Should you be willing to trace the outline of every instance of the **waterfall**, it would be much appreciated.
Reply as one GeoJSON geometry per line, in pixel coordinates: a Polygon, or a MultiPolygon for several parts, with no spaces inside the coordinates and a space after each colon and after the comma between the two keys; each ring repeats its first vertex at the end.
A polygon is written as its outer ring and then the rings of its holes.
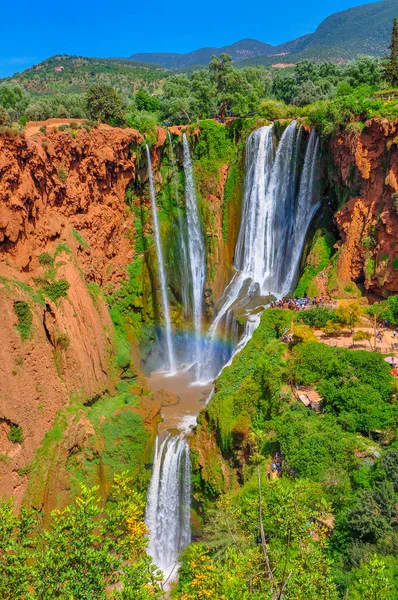
{"type": "Polygon", "coordinates": [[[149,539],[148,552],[153,559],[155,564],[163,571],[166,579],[176,572],[179,554],[191,541],[190,513],[191,499],[191,468],[189,447],[183,436],[171,437],[167,436],[160,445],[158,437],[156,441],[154,464],[151,481],[148,491],[145,521],[149,532],[149,539]]]}
{"type": "Polygon", "coordinates": [[[150,152],[148,145],[146,145],[146,149],[148,162],[148,167],[150,194],[153,219],[153,224],[155,240],[156,252],[161,290],[161,298],[165,327],[166,343],[169,367],[170,374],[175,373],[176,369],[176,365],[173,344],[169,302],[167,290],[167,284],[162,246],[161,242],[159,224],[157,212],[155,188],[150,152]]]}
{"type": "Polygon", "coordinates": [[[194,359],[198,375],[201,361],[201,340],[202,318],[202,308],[205,278],[205,244],[197,202],[192,165],[187,137],[184,131],[183,136],[183,150],[185,181],[185,194],[187,221],[188,237],[188,246],[189,262],[192,286],[192,302],[193,324],[195,338],[194,359]]]}
{"type": "Polygon", "coordinates": [[[168,137],[170,153],[170,159],[172,167],[174,192],[177,209],[178,231],[179,245],[181,253],[179,264],[180,266],[180,279],[182,300],[184,317],[188,319],[191,314],[191,305],[190,296],[191,282],[188,251],[186,235],[186,224],[182,214],[179,195],[179,191],[177,175],[177,169],[170,131],[168,131],[168,137]]]}
{"type": "Polygon", "coordinates": [[[273,139],[273,125],[263,127],[255,131],[249,136],[246,146],[246,176],[241,221],[235,252],[234,264],[236,272],[223,294],[220,308],[208,332],[199,378],[204,382],[213,379],[224,365],[214,347],[221,323],[228,325],[230,313],[238,307],[246,312],[247,318],[244,334],[236,346],[233,355],[242,349],[250,338],[259,321],[258,316],[250,315],[249,302],[257,297],[257,307],[265,302],[265,297],[271,295],[282,297],[290,292],[296,281],[299,264],[308,228],[319,205],[316,193],[316,181],[319,141],[314,129],[311,133],[307,145],[301,176],[298,167],[298,159],[303,130],[297,130],[297,122],[293,120],[285,130],[275,153],[273,139]]]}

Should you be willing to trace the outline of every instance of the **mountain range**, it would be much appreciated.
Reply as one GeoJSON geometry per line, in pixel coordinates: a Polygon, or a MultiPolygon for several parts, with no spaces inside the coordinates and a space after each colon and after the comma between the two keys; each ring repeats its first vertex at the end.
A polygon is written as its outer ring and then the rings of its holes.
{"type": "Polygon", "coordinates": [[[156,64],[169,69],[179,69],[208,64],[212,56],[227,53],[231,55],[233,61],[243,66],[260,64],[269,65],[276,63],[294,63],[303,58],[321,58],[327,60],[342,61],[350,59],[360,54],[382,56],[385,52],[389,42],[393,17],[398,17],[398,0],[384,0],[359,6],[332,14],[319,25],[315,32],[276,46],[253,39],[244,39],[230,45],[219,48],[203,48],[184,54],[162,52],[154,53],[135,53],[129,59],[140,62],[156,64]]]}

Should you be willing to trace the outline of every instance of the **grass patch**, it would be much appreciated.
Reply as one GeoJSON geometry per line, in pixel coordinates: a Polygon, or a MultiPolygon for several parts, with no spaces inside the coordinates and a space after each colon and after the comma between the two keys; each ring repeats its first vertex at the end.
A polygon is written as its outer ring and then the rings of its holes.
{"type": "Polygon", "coordinates": [[[10,429],[8,433],[8,439],[13,443],[20,443],[20,445],[23,441],[23,431],[21,427],[17,425],[13,424],[11,424],[10,429]]]}
{"type": "Polygon", "coordinates": [[[18,319],[18,323],[16,327],[20,334],[23,341],[27,340],[31,335],[31,331],[33,320],[33,316],[32,312],[28,303],[24,301],[15,301],[14,304],[14,311],[18,319]]]}
{"type": "Polygon", "coordinates": [[[72,231],[75,238],[79,244],[83,247],[87,249],[89,248],[89,244],[88,243],[76,229],[73,229],[72,231]]]}

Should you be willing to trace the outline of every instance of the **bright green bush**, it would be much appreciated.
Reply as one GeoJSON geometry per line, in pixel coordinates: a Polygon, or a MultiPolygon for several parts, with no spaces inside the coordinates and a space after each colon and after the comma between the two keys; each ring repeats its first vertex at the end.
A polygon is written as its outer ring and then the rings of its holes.
{"type": "Polygon", "coordinates": [[[67,296],[68,288],[69,290],[70,285],[64,278],[59,280],[52,283],[47,282],[43,287],[43,290],[46,296],[48,296],[54,303],[61,298],[67,296]]]}
{"type": "Polygon", "coordinates": [[[13,424],[11,424],[10,429],[8,433],[8,439],[13,443],[22,443],[23,441],[23,432],[21,427],[17,425],[13,424]]]}
{"type": "Polygon", "coordinates": [[[29,338],[31,334],[31,329],[33,321],[33,315],[30,307],[28,303],[24,301],[15,301],[14,304],[14,311],[16,314],[18,319],[18,323],[16,327],[20,334],[23,341],[29,338]]]}

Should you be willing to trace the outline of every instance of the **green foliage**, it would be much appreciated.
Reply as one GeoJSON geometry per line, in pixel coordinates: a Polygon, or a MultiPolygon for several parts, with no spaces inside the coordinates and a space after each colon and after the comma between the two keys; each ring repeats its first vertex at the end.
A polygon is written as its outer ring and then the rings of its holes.
{"type": "Polygon", "coordinates": [[[62,163],[57,173],[58,177],[62,183],[65,183],[68,177],[68,172],[65,166],[62,163]]]}
{"type": "Polygon", "coordinates": [[[134,96],[134,102],[136,107],[138,111],[158,112],[160,108],[160,102],[158,97],[151,95],[144,89],[140,89],[134,96]]]}
{"type": "Polygon", "coordinates": [[[49,528],[43,528],[38,511],[33,512],[22,508],[18,516],[10,501],[0,501],[0,559],[3,577],[0,582],[0,595],[5,600],[14,600],[22,598],[39,598],[43,600],[78,598],[82,600],[110,598],[124,600],[154,600],[159,597],[159,585],[160,577],[146,552],[146,529],[143,520],[143,504],[141,498],[132,488],[132,479],[125,473],[115,477],[115,483],[112,489],[112,504],[105,510],[96,487],[91,488],[81,485],[80,493],[73,503],[60,510],[51,511],[49,528]]]}
{"type": "MultiPolygon", "coordinates": [[[[333,247],[335,243],[335,238],[332,234],[320,229],[316,231],[316,232],[311,242],[311,247],[305,263],[304,269],[296,288],[294,295],[299,298],[308,294],[312,295],[313,291],[313,279],[326,268],[331,257],[334,251],[333,247]]],[[[318,295],[317,291],[315,291],[314,295],[318,295]]]]}
{"type": "Polygon", "coordinates": [[[11,424],[10,427],[8,434],[8,439],[13,443],[17,443],[21,444],[23,441],[23,431],[21,427],[15,424],[11,424]]]}
{"type": "Polygon", "coordinates": [[[355,438],[344,432],[331,415],[325,415],[321,416],[308,412],[304,407],[294,406],[272,421],[270,426],[275,432],[275,437],[278,441],[288,464],[292,470],[293,474],[298,477],[306,477],[312,480],[325,482],[333,469],[340,470],[354,468],[353,453],[356,446],[355,438]]]}
{"type": "Polygon", "coordinates": [[[20,334],[23,341],[27,339],[31,336],[31,330],[33,322],[33,318],[32,311],[28,303],[24,301],[16,301],[13,306],[15,314],[16,314],[18,319],[18,323],[16,327],[20,334]]]}
{"type": "Polygon", "coordinates": [[[11,125],[11,121],[10,116],[7,110],[1,106],[0,107],[0,126],[5,127],[7,127],[11,125]]]}
{"type": "Polygon", "coordinates": [[[88,249],[89,247],[89,246],[88,242],[84,239],[80,233],[80,232],[75,229],[72,230],[73,235],[77,241],[83,248],[88,249]]]}
{"type": "Polygon", "coordinates": [[[40,254],[38,258],[39,262],[42,266],[48,267],[53,266],[54,260],[52,256],[49,253],[45,252],[45,253],[40,254]]]}
{"type": "Polygon", "coordinates": [[[114,125],[118,125],[124,122],[123,104],[121,99],[116,91],[112,86],[105,84],[99,84],[89,87],[85,96],[88,114],[92,120],[99,120],[114,125]]]}
{"type": "Polygon", "coordinates": [[[398,325],[398,295],[393,295],[382,301],[378,303],[375,303],[368,308],[367,311],[371,316],[375,315],[381,320],[389,321],[392,325],[398,325]]]}
{"type": "Polygon", "coordinates": [[[2,575],[0,579],[0,597],[5,600],[13,600],[20,598],[28,597],[30,585],[32,581],[32,571],[28,561],[32,553],[34,546],[32,535],[34,532],[37,519],[34,512],[26,509],[23,506],[18,514],[11,500],[2,500],[0,503],[0,560],[2,575]]]}
{"type": "Polygon", "coordinates": [[[304,385],[314,385],[322,397],[327,411],[337,416],[337,422],[349,431],[360,431],[364,433],[395,426],[398,416],[396,407],[392,402],[392,396],[394,389],[392,377],[388,366],[380,355],[362,350],[352,351],[345,349],[333,348],[322,344],[309,342],[302,344],[293,350],[293,357],[290,363],[290,376],[296,381],[304,385]]]}
{"type": "Polygon", "coordinates": [[[51,283],[46,281],[42,289],[45,295],[49,298],[54,302],[55,302],[61,298],[67,296],[68,288],[69,290],[70,285],[65,279],[61,279],[51,283]]]}
{"type": "Polygon", "coordinates": [[[277,414],[280,408],[281,368],[281,356],[284,350],[284,346],[276,341],[290,325],[292,317],[290,312],[277,309],[265,310],[261,318],[261,323],[254,333],[250,343],[239,354],[231,366],[224,369],[217,382],[216,392],[208,406],[208,414],[211,422],[216,428],[222,450],[227,451],[231,449],[237,426],[241,415],[248,417],[250,422],[260,426],[264,421],[267,415],[277,414]]]}
{"type": "Polygon", "coordinates": [[[126,121],[129,127],[132,127],[138,130],[145,136],[147,143],[151,146],[155,145],[157,140],[157,127],[159,120],[157,113],[151,111],[143,110],[137,110],[132,113],[129,113],[126,118],[126,121]]]}
{"type": "Polygon", "coordinates": [[[388,48],[389,52],[384,61],[383,66],[383,77],[391,87],[398,87],[398,22],[396,18],[394,18],[392,27],[391,42],[388,48]]]}
{"type": "Polygon", "coordinates": [[[312,327],[319,328],[323,328],[330,321],[337,321],[339,320],[335,310],[324,306],[317,306],[300,312],[297,317],[297,321],[305,324],[312,327]]]}

